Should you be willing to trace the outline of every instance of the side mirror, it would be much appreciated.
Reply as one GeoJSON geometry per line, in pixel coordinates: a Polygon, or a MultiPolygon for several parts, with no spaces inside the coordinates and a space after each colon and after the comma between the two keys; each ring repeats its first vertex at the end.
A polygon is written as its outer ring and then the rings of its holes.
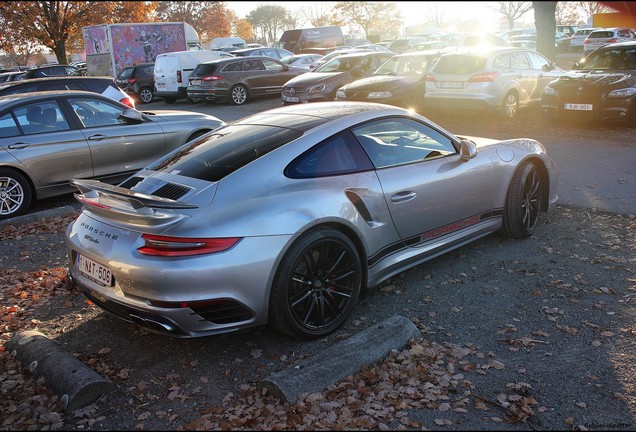
{"type": "Polygon", "coordinates": [[[547,72],[551,71],[555,69],[556,65],[554,62],[550,62],[549,64],[546,64],[542,66],[542,70],[545,72],[547,72]]]}
{"type": "Polygon", "coordinates": [[[465,161],[469,160],[473,158],[477,155],[477,149],[476,144],[472,141],[465,139],[461,139],[460,144],[460,158],[465,161]]]}
{"type": "Polygon", "coordinates": [[[579,62],[576,62],[572,64],[572,69],[579,69],[580,67],[580,66],[579,62]]]}
{"type": "Polygon", "coordinates": [[[134,109],[126,109],[120,114],[119,118],[123,119],[128,122],[131,123],[140,123],[144,121],[143,116],[140,112],[134,109]]]}

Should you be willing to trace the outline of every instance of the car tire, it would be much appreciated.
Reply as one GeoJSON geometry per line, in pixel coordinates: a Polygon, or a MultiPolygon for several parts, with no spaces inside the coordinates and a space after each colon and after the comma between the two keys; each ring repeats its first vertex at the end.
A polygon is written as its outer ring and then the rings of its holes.
{"type": "Polygon", "coordinates": [[[501,108],[501,117],[506,120],[512,120],[517,116],[519,108],[519,98],[517,93],[513,91],[509,91],[506,95],[503,100],[501,108]]]}
{"type": "Polygon", "coordinates": [[[23,214],[30,207],[32,199],[32,192],[28,181],[24,175],[17,171],[9,168],[0,168],[0,220],[17,216],[23,214]]]}
{"type": "Polygon", "coordinates": [[[353,242],[340,231],[329,228],[317,228],[304,234],[291,246],[282,259],[274,280],[269,303],[269,324],[284,334],[309,338],[318,338],[326,336],[339,328],[347,319],[356,305],[362,285],[362,266],[359,254],[353,242]]]}
{"type": "Polygon", "coordinates": [[[154,99],[154,95],[152,89],[148,87],[144,87],[140,89],[139,94],[139,99],[140,103],[145,104],[151,103],[154,99]]]}
{"type": "Polygon", "coordinates": [[[168,104],[172,104],[176,102],[177,99],[172,97],[164,97],[164,102],[168,104]]]}
{"type": "Polygon", "coordinates": [[[232,87],[230,91],[230,102],[234,105],[242,105],[247,102],[248,97],[248,93],[246,87],[240,84],[239,84],[232,87]]]}
{"type": "Polygon", "coordinates": [[[536,164],[531,162],[526,162],[518,168],[514,175],[508,190],[503,216],[502,233],[507,237],[517,239],[521,239],[526,238],[533,234],[538,222],[545,191],[545,187],[543,183],[543,178],[536,164]]]}

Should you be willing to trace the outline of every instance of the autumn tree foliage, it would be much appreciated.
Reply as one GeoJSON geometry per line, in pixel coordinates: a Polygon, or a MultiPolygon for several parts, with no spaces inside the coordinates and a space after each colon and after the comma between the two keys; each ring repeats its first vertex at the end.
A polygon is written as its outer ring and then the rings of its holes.
{"type": "Polygon", "coordinates": [[[66,1],[49,0],[39,1],[0,2],[0,19],[4,27],[0,39],[0,45],[7,46],[12,43],[11,37],[19,37],[25,46],[29,44],[38,44],[50,48],[56,56],[59,63],[63,64],[67,63],[67,46],[81,46],[81,28],[87,26],[107,23],[145,21],[154,8],[155,2],[99,1],[66,1]]]}
{"type": "Polygon", "coordinates": [[[235,13],[228,9],[225,2],[219,1],[158,1],[155,13],[158,21],[169,22],[186,22],[191,25],[198,33],[201,40],[210,40],[216,37],[226,37],[231,35],[232,22],[236,20],[235,13]]]}
{"type": "Polygon", "coordinates": [[[368,37],[369,33],[369,29],[373,28],[383,33],[395,34],[402,24],[403,20],[400,12],[394,2],[386,2],[346,1],[336,2],[334,9],[342,21],[360,26],[368,37]]]}

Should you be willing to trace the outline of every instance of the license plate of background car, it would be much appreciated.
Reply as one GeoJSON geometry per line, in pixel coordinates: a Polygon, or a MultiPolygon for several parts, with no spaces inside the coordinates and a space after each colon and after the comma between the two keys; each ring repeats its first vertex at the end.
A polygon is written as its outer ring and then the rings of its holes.
{"type": "Polygon", "coordinates": [[[450,82],[441,82],[441,88],[450,89],[459,89],[463,88],[464,84],[463,82],[459,81],[452,81],[450,82]]]}
{"type": "Polygon", "coordinates": [[[288,102],[299,102],[299,98],[297,97],[295,97],[283,96],[284,100],[288,102]]]}
{"type": "Polygon", "coordinates": [[[202,81],[200,80],[192,80],[190,83],[193,85],[201,85],[202,81]]]}
{"type": "Polygon", "coordinates": [[[563,107],[567,110],[591,111],[593,110],[593,105],[591,104],[575,104],[567,103],[563,107]]]}
{"type": "Polygon", "coordinates": [[[112,286],[112,273],[110,269],[78,253],[76,260],[76,266],[81,273],[98,283],[105,286],[112,286]]]}

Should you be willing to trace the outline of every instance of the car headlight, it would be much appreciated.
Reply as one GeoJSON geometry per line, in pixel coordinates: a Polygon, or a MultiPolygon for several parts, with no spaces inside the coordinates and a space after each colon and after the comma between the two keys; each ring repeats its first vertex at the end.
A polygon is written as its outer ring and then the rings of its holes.
{"type": "Polygon", "coordinates": [[[558,95],[557,91],[550,87],[547,87],[544,89],[543,96],[551,96],[555,97],[558,95]]]}
{"type": "Polygon", "coordinates": [[[317,93],[323,92],[326,88],[326,84],[320,84],[310,87],[308,90],[308,94],[317,93]]]}
{"type": "Polygon", "coordinates": [[[337,98],[346,98],[346,96],[345,91],[341,90],[337,90],[336,95],[337,98]]]}
{"type": "Polygon", "coordinates": [[[607,97],[610,98],[624,98],[634,96],[636,93],[636,88],[630,87],[631,88],[617,89],[612,91],[608,93],[607,97]]]}

